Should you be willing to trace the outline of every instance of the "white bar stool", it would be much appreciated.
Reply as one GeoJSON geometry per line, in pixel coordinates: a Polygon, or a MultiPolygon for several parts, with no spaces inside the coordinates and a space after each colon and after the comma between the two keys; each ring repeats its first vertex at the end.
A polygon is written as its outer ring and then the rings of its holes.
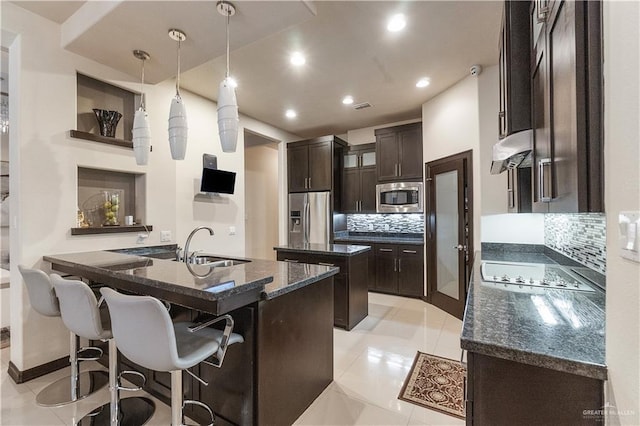
{"type": "Polygon", "coordinates": [[[155,403],[148,398],[141,397],[119,398],[119,390],[137,391],[143,387],[128,388],[120,385],[121,376],[125,374],[132,374],[145,379],[141,373],[133,371],[124,371],[118,374],[117,356],[118,350],[109,322],[109,313],[104,309],[99,309],[99,305],[93,292],[87,284],[81,281],[65,279],[56,274],[52,274],[50,278],[59,301],[62,320],[69,329],[79,336],[91,340],[109,341],[109,376],[110,402],[94,410],[82,418],[77,424],[97,426],[105,425],[140,426],[145,424],[152,416],[155,410],[155,403]]]}
{"type": "MultiPolygon", "coordinates": [[[[56,381],[46,387],[35,396],[37,405],[52,407],[65,405],[83,399],[107,385],[109,376],[103,371],[90,371],[79,373],[79,361],[96,360],[103,354],[99,348],[88,347],[78,349],[78,336],[70,332],[70,357],[71,375],[56,381]],[[98,351],[98,356],[91,357],[79,355],[84,351],[98,351]]],[[[18,265],[18,269],[23,277],[32,308],[41,315],[49,317],[60,317],[59,303],[56,297],[53,286],[48,276],[43,271],[28,268],[18,265]]]]}
{"type": "Polygon", "coordinates": [[[206,386],[206,382],[188,370],[202,362],[217,367],[221,367],[228,345],[245,341],[242,336],[232,332],[234,323],[231,315],[224,315],[202,324],[187,322],[172,323],[171,317],[159,300],[149,296],[131,296],[121,294],[109,288],[104,287],[100,289],[111,313],[113,334],[120,351],[130,360],[146,368],[157,371],[171,372],[171,426],[180,426],[184,424],[183,406],[187,404],[194,404],[207,410],[211,417],[211,425],[215,424],[215,417],[211,408],[199,401],[183,400],[182,377],[183,370],[206,386]],[[224,332],[207,326],[220,321],[225,321],[224,332]],[[208,357],[213,357],[212,362],[206,361],[208,357]]]}

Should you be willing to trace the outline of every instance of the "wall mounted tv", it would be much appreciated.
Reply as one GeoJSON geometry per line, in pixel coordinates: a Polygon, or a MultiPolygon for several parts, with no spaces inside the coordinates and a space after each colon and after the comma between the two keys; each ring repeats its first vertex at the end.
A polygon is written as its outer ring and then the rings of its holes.
{"type": "Polygon", "coordinates": [[[232,194],[234,193],[236,174],[235,172],[226,171],[204,167],[201,182],[201,192],[215,193],[232,194]]]}

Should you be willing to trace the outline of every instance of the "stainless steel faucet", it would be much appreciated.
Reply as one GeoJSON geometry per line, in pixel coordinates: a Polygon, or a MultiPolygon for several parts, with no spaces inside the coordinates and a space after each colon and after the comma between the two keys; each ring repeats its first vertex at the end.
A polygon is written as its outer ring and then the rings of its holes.
{"type": "MultiPolygon", "coordinates": [[[[208,230],[211,236],[213,236],[214,232],[212,228],[204,226],[200,226],[192,230],[187,239],[185,245],[184,250],[184,254],[183,259],[186,264],[190,261],[189,248],[190,242],[192,238],[199,230],[203,230],[204,229],[208,230]]],[[[195,252],[192,254],[195,255],[195,252]]]]}

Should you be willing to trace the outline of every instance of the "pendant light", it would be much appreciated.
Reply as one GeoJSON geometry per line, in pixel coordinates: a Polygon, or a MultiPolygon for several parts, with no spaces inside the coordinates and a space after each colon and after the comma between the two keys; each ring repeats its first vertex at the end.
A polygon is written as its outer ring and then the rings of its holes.
{"type": "Polygon", "coordinates": [[[219,1],[217,4],[217,12],[226,17],[226,72],[224,80],[219,85],[217,104],[219,136],[223,152],[233,153],[236,149],[238,132],[238,109],[235,91],[236,83],[229,77],[229,17],[235,14],[235,7],[230,3],[226,1],[219,1]]]}
{"type": "Polygon", "coordinates": [[[186,35],[183,31],[176,29],[171,29],[168,34],[170,38],[178,42],[177,55],[176,94],[171,103],[168,125],[169,141],[171,153],[173,160],[182,160],[185,158],[188,134],[188,130],[185,106],[180,94],[180,82],[181,42],[186,40],[186,35]]]}
{"type": "Polygon", "coordinates": [[[144,69],[145,61],[149,59],[150,55],[146,52],[141,50],[134,50],[133,55],[142,61],[141,84],[141,90],[140,88],[141,98],[139,109],[135,112],[132,133],[132,139],[134,152],[137,165],[147,165],[149,156],[151,136],[147,113],[145,107],[144,80],[144,69]]]}

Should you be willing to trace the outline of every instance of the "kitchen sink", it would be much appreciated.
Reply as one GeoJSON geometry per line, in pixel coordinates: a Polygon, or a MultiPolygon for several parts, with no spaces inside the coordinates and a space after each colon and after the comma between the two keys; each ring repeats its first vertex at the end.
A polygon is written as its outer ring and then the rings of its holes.
{"type": "Polygon", "coordinates": [[[225,267],[234,266],[250,262],[249,260],[245,260],[231,259],[214,256],[204,255],[203,255],[190,258],[188,263],[193,264],[202,265],[212,267],[225,267]]]}

